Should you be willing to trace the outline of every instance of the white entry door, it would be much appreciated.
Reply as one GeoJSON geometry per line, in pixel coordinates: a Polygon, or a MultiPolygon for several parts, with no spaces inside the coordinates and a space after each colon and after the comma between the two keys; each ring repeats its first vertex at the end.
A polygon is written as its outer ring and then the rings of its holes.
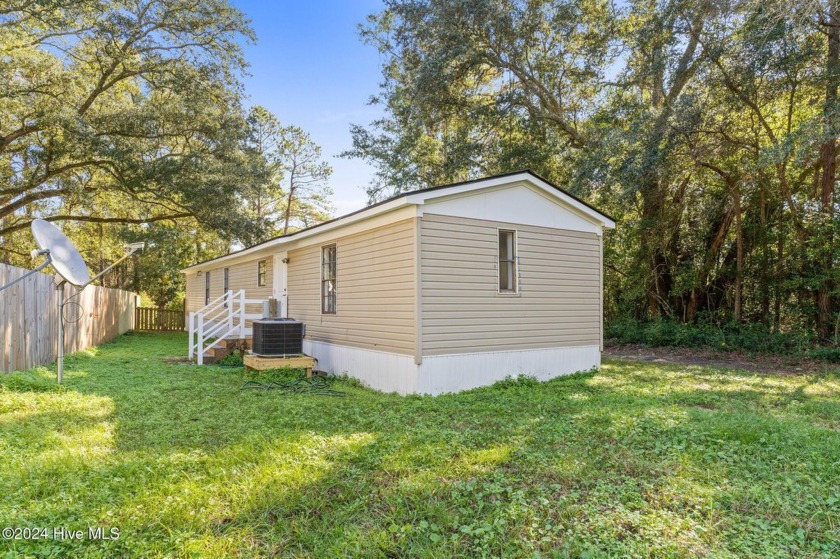
{"type": "Polygon", "coordinates": [[[288,317],[288,288],[287,283],[288,279],[287,268],[287,252],[282,252],[274,255],[273,268],[273,296],[277,299],[279,306],[279,315],[282,317],[288,317]]]}

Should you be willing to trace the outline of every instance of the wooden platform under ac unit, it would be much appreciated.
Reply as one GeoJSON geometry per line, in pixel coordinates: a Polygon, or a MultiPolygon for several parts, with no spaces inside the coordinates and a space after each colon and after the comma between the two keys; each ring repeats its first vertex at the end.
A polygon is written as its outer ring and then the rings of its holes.
{"type": "Polygon", "coordinates": [[[264,370],[284,368],[301,368],[306,369],[307,377],[312,377],[314,367],[316,366],[317,360],[313,357],[302,355],[290,357],[279,357],[260,356],[249,353],[244,355],[243,361],[247,371],[258,370],[264,370]]]}

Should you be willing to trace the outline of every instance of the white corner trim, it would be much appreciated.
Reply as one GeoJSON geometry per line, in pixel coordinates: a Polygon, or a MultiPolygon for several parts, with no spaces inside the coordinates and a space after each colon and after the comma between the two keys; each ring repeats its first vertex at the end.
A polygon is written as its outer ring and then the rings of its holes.
{"type": "Polygon", "coordinates": [[[561,347],[540,349],[425,356],[419,370],[417,382],[417,393],[437,395],[465,390],[492,384],[509,376],[514,377],[521,375],[533,376],[542,381],[565,375],[600,367],[601,361],[601,353],[598,345],[576,347],[561,347]]]}

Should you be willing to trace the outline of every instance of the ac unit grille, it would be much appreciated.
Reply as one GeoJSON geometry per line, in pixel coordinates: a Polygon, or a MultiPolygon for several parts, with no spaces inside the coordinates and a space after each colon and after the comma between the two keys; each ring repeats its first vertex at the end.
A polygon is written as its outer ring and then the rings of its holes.
{"type": "Polygon", "coordinates": [[[252,350],[255,355],[270,356],[297,355],[302,353],[302,343],[304,335],[304,323],[291,319],[262,319],[252,322],[253,331],[252,350]]]}

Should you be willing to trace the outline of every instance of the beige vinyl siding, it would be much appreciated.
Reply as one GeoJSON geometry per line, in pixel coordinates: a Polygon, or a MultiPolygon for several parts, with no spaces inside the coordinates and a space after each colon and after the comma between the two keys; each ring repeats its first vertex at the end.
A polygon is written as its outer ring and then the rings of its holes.
{"type": "Polygon", "coordinates": [[[598,345],[600,341],[600,243],[596,234],[430,214],[424,214],[421,220],[422,349],[423,355],[435,355],[572,346],[598,345]],[[518,294],[498,293],[498,229],[516,230],[518,294]]]}
{"type": "Polygon", "coordinates": [[[204,305],[204,275],[199,276],[196,272],[191,272],[186,275],[186,290],[185,288],[186,310],[187,313],[198,310],[200,308],[204,305]]]}
{"type": "Polygon", "coordinates": [[[288,295],[289,316],[306,323],[306,337],[312,340],[393,353],[413,355],[415,344],[415,256],[414,249],[415,219],[410,219],[355,234],[309,245],[289,251],[288,280],[288,295]],[[337,301],[336,314],[321,314],[320,282],[321,246],[335,243],[337,251],[337,270],[336,283],[337,301]]]}
{"type": "MultiPolygon", "coordinates": [[[[224,286],[224,268],[229,267],[229,289],[235,292],[244,289],[247,298],[260,299],[267,299],[272,296],[273,262],[272,255],[255,257],[251,260],[220,267],[208,268],[202,272],[211,274],[211,288],[210,299],[213,300],[222,294],[224,286]],[[258,287],[258,264],[259,260],[266,260],[266,286],[258,287]]],[[[196,311],[205,305],[205,276],[192,272],[187,275],[186,297],[187,301],[187,311],[196,311]]],[[[248,307],[247,312],[259,312],[260,309],[253,305],[248,307]]]]}

